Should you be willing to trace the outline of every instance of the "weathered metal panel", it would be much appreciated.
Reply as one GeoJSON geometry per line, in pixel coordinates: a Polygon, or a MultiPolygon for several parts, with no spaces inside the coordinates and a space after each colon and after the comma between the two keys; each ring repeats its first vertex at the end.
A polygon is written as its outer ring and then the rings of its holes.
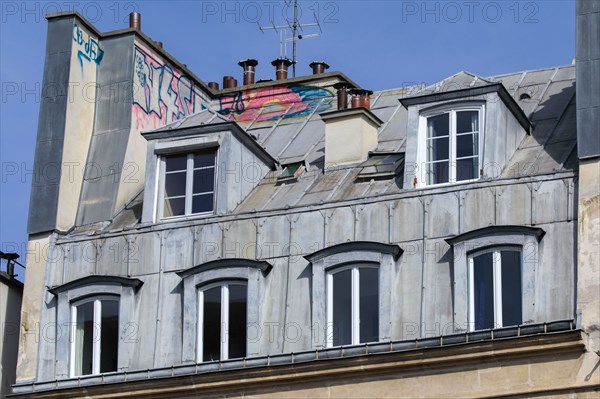
{"type": "Polygon", "coordinates": [[[156,302],[158,317],[156,329],[156,341],[154,345],[154,367],[168,367],[174,365],[181,364],[182,354],[182,342],[181,338],[182,328],[182,305],[183,285],[179,276],[174,273],[164,273],[160,275],[160,288],[157,292],[156,302]]]}
{"type": "Polygon", "coordinates": [[[192,259],[194,250],[194,228],[182,228],[178,229],[167,230],[163,233],[162,256],[162,270],[166,272],[169,271],[184,270],[195,266],[192,259]]]}
{"type": "Polygon", "coordinates": [[[398,243],[404,251],[397,263],[396,268],[397,278],[394,284],[394,294],[392,298],[394,311],[392,313],[392,340],[415,339],[419,337],[421,318],[421,303],[423,268],[422,251],[422,240],[398,243]]]}
{"type": "Polygon", "coordinates": [[[532,220],[533,224],[541,224],[567,220],[568,216],[568,188],[563,180],[554,180],[535,183],[533,183],[533,199],[532,210],[533,208],[532,220]]]}
{"type": "Polygon", "coordinates": [[[253,341],[259,341],[259,355],[265,355],[283,352],[284,342],[284,329],[287,306],[287,283],[289,278],[288,274],[289,270],[286,258],[273,259],[273,268],[269,274],[264,293],[261,299],[262,303],[258,335],[253,341]]]}
{"type": "Polygon", "coordinates": [[[327,246],[353,241],[355,236],[355,215],[353,207],[341,207],[334,209],[328,210],[326,216],[325,237],[327,246]]]}
{"type": "Polygon", "coordinates": [[[313,119],[307,123],[284,151],[281,155],[277,156],[278,152],[273,154],[283,163],[287,162],[284,160],[298,157],[305,158],[310,150],[314,145],[325,137],[325,123],[319,119],[313,119]]]}
{"type": "Polygon", "coordinates": [[[286,317],[284,335],[284,352],[299,352],[313,347],[312,342],[323,342],[317,340],[321,337],[312,338],[311,331],[318,331],[321,335],[324,330],[324,326],[317,326],[313,329],[311,325],[311,283],[312,275],[311,266],[305,258],[298,256],[289,257],[289,274],[287,284],[286,317]]]}
{"type": "Polygon", "coordinates": [[[281,257],[289,255],[290,251],[290,219],[295,215],[285,216],[275,216],[258,219],[258,227],[256,257],[258,259],[265,259],[281,257]]]}
{"type": "Polygon", "coordinates": [[[390,221],[388,203],[373,203],[375,204],[356,205],[356,235],[355,240],[360,241],[372,241],[384,243],[390,243],[390,221]]]}
{"type": "Polygon", "coordinates": [[[113,237],[97,240],[97,249],[96,274],[101,275],[106,275],[127,276],[128,247],[126,238],[121,236],[122,237],[113,237]]]}
{"type": "MultiPolygon", "coordinates": [[[[534,121],[552,118],[556,118],[563,111],[565,106],[575,94],[575,80],[567,80],[569,81],[555,82],[550,84],[543,95],[540,105],[530,120],[534,121]]],[[[572,127],[575,128],[574,124],[572,127]]]]}
{"type": "Polygon", "coordinates": [[[496,190],[496,225],[530,225],[532,212],[531,199],[531,192],[529,184],[517,184],[498,187],[496,190]]]}
{"type": "Polygon", "coordinates": [[[325,240],[326,236],[325,228],[326,228],[325,220],[326,216],[324,211],[314,211],[290,215],[292,221],[290,237],[289,250],[292,257],[309,254],[317,251],[328,245],[325,240]]]}
{"type": "Polygon", "coordinates": [[[129,370],[142,370],[155,367],[155,351],[157,328],[157,321],[160,316],[157,312],[157,299],[160,293],[159,284],[160,274],[152,274],[141,277],[143,284],[136,297],[136,310],[131,330],[129,339],[136,341],[129,364],[129,370]]]}
{"type": "Polygon", "coordinates": [[[128,264],[128,275],[134,277],[158,273],[161,256],[161,232],[148,232],[150,233],[132,234],[127,236],[128,240],[127,256],[128,264]]]}
{"type": "Polygon", "coordinates": [[[64,251],[65,260],[64,265],[64,277],[63,279],[64,283],[95,274],[96,270],[97,246],[96,239],[79,243],[67,244],[62,246],[64,251]]]}
{"type": "Polygon", "coordinates": [[[493,225],[495,221],[495,188],[482,188],[484,189],[466,190],[461,193],[461,210],[460,233],[469,231],[488,226],[493,225]]]}
{"type": "Polygon", "coordinates": [[[395,243],[397,242],[410,241],[423,238],[423,202],[417,197],[396,200],[392,205],[392,228],[391,241],[395,243]]]}
{"type": "Polygon", "coordinates": [[[429,196],[425,198],[426,203],[425,228],[427,238],[447,237],[459,233],[459,204],[458,193],[448,193],[446,194],[440,194],[429,196]]]}
{"type": "Polygon", "coordinates": [[[256,232],[257,228],[255,220],[239,220],[223,224],[223,242],[222,246],[223,250],[223,257],[228,258],[236,258],[255,259],[256,251],[256,232]]]}

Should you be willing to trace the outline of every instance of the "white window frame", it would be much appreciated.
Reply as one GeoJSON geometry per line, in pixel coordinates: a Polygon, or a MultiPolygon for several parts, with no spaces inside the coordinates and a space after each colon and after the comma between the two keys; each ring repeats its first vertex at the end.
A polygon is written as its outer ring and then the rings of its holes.
{"type": "MultiPolygon", "coordinates": [[[[87,298],[73,302],[71,305],[70,342],[70,350],[69,373],[71,377],[76,377],[88,375],[96,375],[101,374],[100,369],[101,349],[102,323],[102,301],[113,301],[118,303],[120,308],[120,297],[112,295],[101,295],[90,298],[87,298]],[[94,332],[98,330],[98,336],[93,336],[92,365],[92,374],[87,374],[77,375],[75,370],[76,360],[76,354],[77,312],[77,308],[90,302],[94,302],[94,313],[93,318],[94,332]]],[[[122,316],[119,313],[119,318],[122,316]]],[[[117,347],[117,354],[119,350],[117,347]]]]}
{"type": "MultiPolygon", "coordinates": [[[[229,286],[232,285],[246,286],[246,314],[248,318],[248,285],[247,281],[237,280],[231,280],[229,281],[221,281],[205,285],[198,288],[197,295],[197,320],[198,320],[196,349],[197,347],[196,359],[196,363],[203,363],[204,347],[203,343],[204,339],[203,333],[204,319],[204,292],[213,288],[221,287],[221,311],[220,330],[221,334],[220,341],[220,360],[229,360],[229,286]]],[[[248,338],[246,333],[246,357],[248,353],[248,338]]]]}
{"type": "MultiPolygon", "coordinates": [[[[476,331],[475,308],[474,268],[474,258],[488,253],[492,253],[493,270],[494,308],[494,328],[503,327],[502,312],[502,288],[501,251],[516,251],[520,253],[521,259],[521,273],[520,277],[522,290],[524,286],[523,275],[523,248],[520,246],[506,246],[496,246],[471,253],[468,258],[468,264],[469,300],[468,323],[470,331],[476,331]]],[[[521,291],[521,296],[524,294],[521,291]]]]}
{"type": "Polygon", "coordinates": [[[157,217],[158,220],[167,220],[187,217],[192,215],[196,216],[211,215],[215,213],[216,205],[217,193],[219,153],[218,147],[209,147],[205,148],[200,148],[194,151],[184,151],[158,155],[158,173],[159,177],[156,189],[158,190],[157,217]],[[165,185],[166,179],[166,158],[173,156],[183,155],[187,155],[186,172],[185,209],[184,215],[164,216],[165,185]],[[214,180],[213,191],[205,194],[213,193],[213,199],[212,210],[206,212],[192,213],[193,181],[194,170],[207,169],[211,167],[194,168],[194,153],[212,151],[215,155],[214,174],[213,178],[214,180]]]}
{"type": "MultiPolygon", "coordinates": [[[[326,278],[327,304],[327,318],[326,347],[334,347],[333,338],[334,329],[333,320],[333,278],[335,274],[348,270],[352,270],[351,277],[351,324],[352,328],[351,335],[351,345],[355,345],[360,344],[360,276],[359,269],[376,269],[380,274],[380,267],[377,265],[363,264],[353,264],[327,271],[326,278]]],[[[381,294],[380,289],[382,288],[378,286],[378,316],[381,317],[380,312],[381,294]]]]}
{"type": "Polygon", "coordinates": [[[417,159],[420,172],[417,181],[417,188],[432,187],[436,187],[460,183],[467,183],[476,181],[480,179],[483,159],[485,116],[485,104],[478,104],[467,103],[463,104],[451,104],[429,110],[422,111],[419,116],[418,150],[417,159]],[[456,181],[457,160],[456,153],[456,144],[457,140],[456,127],[456,113],[462,111],[479,111],[478,154],[478,170],[477,177],[472,179],[456,181]],[[449,132],[449,168],[448,173],[449,177],[448,182],[429,184],[427,182],[427,122],[428,118],[434,117],[445,113],[449,114],[450,131],[449,132]]]}

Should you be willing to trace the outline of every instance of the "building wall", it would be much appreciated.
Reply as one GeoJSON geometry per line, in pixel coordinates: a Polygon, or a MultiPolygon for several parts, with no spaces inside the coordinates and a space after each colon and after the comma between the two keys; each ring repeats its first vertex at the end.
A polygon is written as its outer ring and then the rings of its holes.
{"type": "Polygon", "coordinates": [[[18,350],[19,336],[20,313],[22,298],[23,285],[18,281],[9,278],[3,272],[0,276],[0,338],[0,378],[0,399],[11,392],[11,386],[16,380],[16,371],[18,350]]]}

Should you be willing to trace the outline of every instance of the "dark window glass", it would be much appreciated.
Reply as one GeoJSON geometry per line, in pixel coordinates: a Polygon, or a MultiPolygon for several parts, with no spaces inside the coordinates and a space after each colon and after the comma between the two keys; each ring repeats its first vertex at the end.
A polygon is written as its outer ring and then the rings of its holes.
{"type": "Polygon", "coordinates": [[[165,173],[165,197],[185,196],[186,190],[186,173],[184,170],[183,172],[165,173]]]}
{"type": "Polygon", "coordinates": [[[165,217],[185,215],[185,197],[180,197],[178,198],[165,198],[164,203],[163,216],[165,217]]]}
{"type": "Polygon", "coordinates": [[[478,111],[460,111],[456,112],[456,116],[457,120],[456,122],[457,126],[456,127],[457,133],[476,132],[479,130],[478,123],[478,111]]]}
{"type": "Polygon", "coordinates": [[[502,289],[502,320],[503,326],[512,326],[522,324],[522,310],[521,255],[520,251],[501,250],[501,267],[502,289]]]}
{"type": "Polygon", "coordinates": [[[194,170],[193,181],[193,194],[201,193],[210,192],[214,191],[214,168],[209,168],[205,169],[194,170]]]}
{"type": "Polygon", "coordinates": [[[445,183],[449,182],[449,161],[444,161],[446,162],[441,162],[431,163],[427,165],[427,178],[428,184],[432,184],[445,183]]]}
{"type": "Polygon", "coordinates": [[[427,118],[427,136],[428,138],[432,137],[449,136],[449,115],[450,114],[446,113],[427,118]]]}
{"type": "Polygon", "coordinates": [[[214,150],[210,150],[212,151],[201,152],[194,154],[194,168],[199,168],[203,167],[214,166],[215,164],[216,153],[214,150]]]}
{"type": "Polygon", "coordinates": [[[333,345],[347,345],[352,343],[352,323],[351,308],[352,304],[351,295],[351,270],[346,270],[333,274],[333,345]]]}
{"type": "Polygon", "coordinates": [[[196,213],[209,212],[213,210],[213,195],[211,192],[210,194],[206,194],[194,195],[192,198],[192,213],[196,213]]]}
{"type": "Polygon", "coordinates": [[[203,294],[204,299],[203,308],[203,361],[220,360],[221,330],[221,287],[219,286],[204,291],[203,294]]]}
{"type": "Polygon", "coordinates": [[[457,158],[472,156],[478,154],[478,134],[466,134],[462,135],[457,135],[457,158]]]}
{"type": "Polygon", "coordinates": [[[474,179],[477,177],[478,170],[478,163],[477,158],[466,158],[457,160],[456,179],[458,181],[474,179]]]}
{"type": "Polygon", "coordinates": [[[444,138],[430,139],[427,140],[428,144],[427,153],[428,151],[428,161],[432,161],[447,160],[449,159],[449,137],[442,137],[444,138]]]}
{"type": "Polygon", "coordinates": [[[101,342],[100,365],[100,373],[117,371],[118,352],[119,332],[119,302],[111,300],[101,301],[101,313],[102,317],[101,324],[101,342]]]}
{"type": "Polygon", "coordinates": [[[172,156],[165,157],[166,172],[177,171],[185,171],[187,166],[187,154],[180,155],[172,156]]]}
{"type": "Polygon", "coordinates": [[[77,307],[76,337],[75,338],[75,375],[85,375],[92,374],[93,360],[93,340],[98,338],[98,332],[94,325],[94,302],[88,302],[77,307]]]}
{"type": "Polygon", "coordinates": [[[360,316],[360,342],[371,342],[378,341],[379,329],[379,274],[377,269],[371,268],[360,268],[359,271],[360,308],[359,312],[360,316]]]}
{"type": "Polygon", "coordinates": [[[483,329],[493,328],[494,324],[494,303],[493,280],[493,253],[487,253],[474,257],[473,262],[474,296],[475,326],[476,330],[483,329]]]}
{"type": "Polygon", "coordinates": [[[240,358],[246,356],[246,336],[247,324],[246,320],[247,314],[247,287],[243,285],[229,285],[229,319],[228,323],[229,327],[228,335],[229,339],[229,358],[240,358]]]}

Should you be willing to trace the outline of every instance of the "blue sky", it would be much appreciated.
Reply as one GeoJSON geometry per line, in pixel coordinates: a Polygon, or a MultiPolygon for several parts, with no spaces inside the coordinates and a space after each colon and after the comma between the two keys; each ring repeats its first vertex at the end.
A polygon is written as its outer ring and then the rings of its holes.
{"type": "MultiPolygon", "coordinates": [[[[299,42],[297,75],[310,74],[308,64],[314,60],[323,60],[365,88],[377,90],[415,83],[433,83],[462,70],[484,76],[570,64],[575,56],[575,1],[318,1],[299,1],[302,23],[311,23],[317,13],[322,29],[321,37],[304,39],[299,42]]],[[[269,62],[280,55],[279,36],[272,31],[260,32],[258,25],[286,24],[285,17],[294,15],[291,8],[281,1],[108,1],[99,2],[77,1],[25,2],[7,1],[1,2],[0,41],[0,75],[1,87],[0,120],[0,250],[20,252],[25,257],[27,237],[27,218],[33,163],[46,40],[46,13],[76,9],[102,32],[126,27],[129,11],[142,12],[142,31],[153,39],[164,43],[164,48],[206,81],[221,81],[223,75],[234,75],[241,81],[241,70],[236,61],[247,58],[258,58],[257,79],[274,77],[274,69],[269,62]]],[[[305,28],[304,35],[318,32],[318,28],[305,28]]],[[[287,52],[291,58],[291,45],[287,52]]]]}

